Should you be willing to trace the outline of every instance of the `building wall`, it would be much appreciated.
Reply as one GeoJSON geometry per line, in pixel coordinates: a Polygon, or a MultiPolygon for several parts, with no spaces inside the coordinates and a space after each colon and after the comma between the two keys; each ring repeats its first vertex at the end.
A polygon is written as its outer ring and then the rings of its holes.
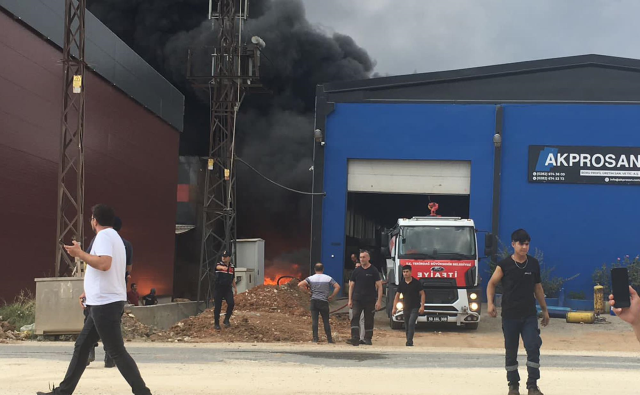
{"type": "MultiPolygon", "coordinates": [[[[324,153],[325,164],[324,189],[327,194],[323,201],[322,244],[322,261],[327,267],[326,272],[340,282],[343,276],[347,185],[347,159],[460,160],[471,161],[471,182],[470,215],[475,220],[478,229],[491,230],[492,175],[494,146],[492,140],[495,130],[495,105],[416,105],[394,104],[345,104],[339,103],[327,120],[324,153]]],[[[483,237],[478,248],[483,249],[483,237]]]]}
{"type": "Polygon", "coordinates": [[[547,266],[556,268],[552,275],[567,277],[579,274],[578,278],[566,283],[566,289],[584,291],[588,295],[592,294],[592,274],[594,270],[627,254],[633,257],[639,253],[638,235],[640,188],[636,185],[537,184],[528,182],[528,145],[608,146],[640,147],[640,106],[624,105],[507,105],[504,112],[503,155],[500,232],[502,240],[509,240],[510,232],[520,227],[526,228],[532,236],[532,249],[538,248],[542,251],[547,266]]]}
{"type": "MultiPolygon", "coordinates": [[[[568,184],[535,184],[528,181],[528,145],[611,146],[640,147],[640,106],[626,105],[504,105],[504,117],[500,222],[500,239],[509,245],[511,231],[524,227],[532,236],[532,255],[538,249],[542,251],[547,268],[555,267],[553,275],[568,277],[579,274],[577,278],[566,284],[566,290],[592,292],[592,271],[627,255],[636,256],[640,251],[637,241],[637,225],[640,221],[640,210],[635,209],[640,199],[639,186],[568,184]]],[[[347,162],[348,158],[381,159],[469,160],[472,164],[471,178],[470,215],[479,230],[491,230],[493,155],[492,137],[495,132],[495,105],[377,104],[339,104],[327,119],[326,134],[324,185],[327,194],[323,206],[322,245],[322,260],[327,266],[327,273],[337,278],[342,278],[347,188],[347,162]]],[[[487,263],[484,259],[479,270],[485,285],[488,279],[487,263]]],[[[479,252],[483,251],[483,237],[479,237],[479,252]]]]}
{"type": "MultiPolygon", "coordinates": [[[[22,289],[35,290],[33,278],[53,275],[55,258],[57,194],[57,184],[62,86],[61,52],[21,23],[0,12],[0,135],[0,248],[3,252],[0,258],[0,266],[4,275],[0,276],[0,298],[10,299],[22,289]]],[[[88,72],[86,76],[86,115],[85,148],[86,171],[85,200],[87,210],[97,202],[112,205],[123,222],[122,235],[133,243],[134,249],[133,281],[139,282],[141,294],[154,286],[160,294],[170,294],[172,288],[179,132],[95,74],[88,72]]],[[[92,237],[88,221],[86,221],[86,242],[92,237]]]]}

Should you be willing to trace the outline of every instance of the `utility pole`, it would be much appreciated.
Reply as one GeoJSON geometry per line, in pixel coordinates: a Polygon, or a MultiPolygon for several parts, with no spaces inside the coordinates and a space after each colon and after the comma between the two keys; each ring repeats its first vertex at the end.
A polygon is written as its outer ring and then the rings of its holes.
{"type": "Polygon", "coordinates": [[[210,72],[205,75],[194,73],[192,67],[194,51],[190,49],[187,64],[187,76],[195,86],[209,91],[210,101],[210,125],[209,142],[202,211],[202,232],[198,286],[198,302],[202,301],[202,286],[204,281],[204,300],[207,308],[212,297],[211,274],[224,251],[228,250],[235,258],[236,252],[236,171],[235,167],[236,127],[237,114],[247,88],[258,88],[260,49],[264,47],[264,42],[258,37],[252,37],[252,44],[246,45],[242,40],[243,24],[247,17],[248,0],[210,0],[209,9],[209,17],[212,21],[212,27],[217,34],[217,43],[212,47],[207,47],[205,56],[210,62],[210,72]]]}
{"type": "Polygon", "coordinates": [[[55,277],[64,276],[71,267],[75,275],[82,275],[79,263],[68,256],[62,247],[62,243],[71,244],[72,239],[82,244],[84,240],[83,218],[84,210],[84,153],[83,138],[85,115],[85,91],[84,87],[85,65],[85,20],[86,0],[65,0],[64,42],[63,51],[63,89],[61,125],[60,152],[58,175],[58,198],[55,277]]]}

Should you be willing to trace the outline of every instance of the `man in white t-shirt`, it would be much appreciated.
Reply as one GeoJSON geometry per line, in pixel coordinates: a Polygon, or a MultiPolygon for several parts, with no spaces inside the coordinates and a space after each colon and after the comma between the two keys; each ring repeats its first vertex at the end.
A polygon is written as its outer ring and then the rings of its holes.
{"type": "Polygon", "coordinates": [[[90,307],[84,326],[75,344],[73,356],[65,377],[58,388],[54,388],[51,392],[37,392],[38,395],[72,395],[85,369],[90,350],[100,338],[105,346],[105,350],[113,360],[126,381],[130,384],[135,395],[151,395],[150,391],[146,386],[135,362],[125,349],[121,329],[121,318],[127,298],[125,278],[126,264],[126,255],[124,243],[116,231],[112,228],[115,217],[114,210],[105,205],[99,204],[92,208],[91,225],[96,234],[90,253],[84,252],[79,244],[74,241],[72,246],[64,246],[70,256],[79,258],[88,264],[84,280],[86,305],[90,307]]]}

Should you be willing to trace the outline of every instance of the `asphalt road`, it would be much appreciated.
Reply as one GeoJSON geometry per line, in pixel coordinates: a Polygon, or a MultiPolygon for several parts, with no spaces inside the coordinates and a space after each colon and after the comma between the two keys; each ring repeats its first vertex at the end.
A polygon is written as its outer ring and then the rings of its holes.
{"type": "MultiPolygon", "coordinates": [[[[458,393],[471,393],[475,395],[506,394],[507,390],[503,362],[503,351],[499,349],[462,349],[387,347],[378,346],[354,348],[346,345],[242,344],[181,344],[130,343],[126,346],[137,362],[143,377],[154,395],[255,394],[268,395],[319,394],[420,394],[443,395],[458,393]]],[[[539,383],[545,394],[596,394],[629,395],[638,393],[637,386],[640,381],[640,361],[635,353],[554,352],[542,355],[542,378],[539,383]]],[[[46,390],[50,384],[59,383],[69,363],[73,347],[72,343],[28,343],[0,346],[0,395],[32,395],[38,390],[46,390]]],[[[99,348],[97,360],[87,368],[74,395],[106,395],[131,393],[127,384],[116,369],[105,369],[100,361],[103,354],[99,348]]],[[[526,379],[525,358],[520,358],[522,380],[526,379]]]]}
{"type": "MultiPolygon", "coordinates": [[[[193,345],[163,346],[136,344],[128,347],[130,353],[138,363],[169,364],[197,364],[242,362],[277,363],[292,363],[304,365],[339,368],[344,367],[387,367],[391,369],[418,368],[503,368],[505,358],[498,351],[466,353],[462,350],[442,352],[437,349],[429,349],[394,350],[361,346],[357,348],[339,345],[334,346],[322,345],[315,347],[306,345],[300,346],[271,347],[267,345],[246,346],[220,345],[213,347],[206,345],[193,345]],[[322,347],[326,350],[316,350],[322,347]]],[[[542,365],[546,368],[554,368],[632,370],[640,370],[640,359],[634,356],[597,356],[562,354],[546,355],[542,353],[542,365]]],[[[0,345],[0,359],[27,359],[69,361],[73,351],[73,343],[34,343],[26,345],[0,345]]],[[[105,353],[98,347],[96,359],[101,360],[105,353]]],[[[522,354],[522,366],[526,359],[522,354]]]]}

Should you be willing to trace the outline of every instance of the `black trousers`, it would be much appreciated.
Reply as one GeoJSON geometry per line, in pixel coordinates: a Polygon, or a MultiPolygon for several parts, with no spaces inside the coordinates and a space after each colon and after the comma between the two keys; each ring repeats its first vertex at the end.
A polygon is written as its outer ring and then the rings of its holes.
{"type": "MultiPolygon", "coordinates": [[[[106,346],[104,347],[105,351],[105,355],[104,360],[105,365],[113,365],[114,363],[112,359],[106,351],[106,346]]],[[[87,322],[86,321],[89,316],[90,306],[86,306],[83,312],[85,318],[84,319],[85,324],[87,322]]],[[[93,348],[90,352],[90,357],[92,354],[94,358],[95,356],[95,348],[97,348],[98,344],[99,343],[95,343],[93,348]]]]}
{"type": "Polygon", "coordinates": [[[419,314],[419,308],[414,308],[405,311],[404,314],[405,325],[406,339],[407,343],[413,344],[413,340],[415,332],[416,325],[419,314]]]}
{"type": "Polygon", "coordinates": [[[228,322],[232,314],[234,307],[234,297],[233,290],[232,286],[221,286],[217,285],[214,291],[214,320],[217,325],[219,322],[223,300],[225,300],[227,304],[226,314],[225,317],[225,321],[228,322]]]}
{"type": "Polygon", "coordinates": [[[364,340],[371,340],[373,335],[375,307],[375,301],[368,302],[364,302],[353,300],[353,315],[351,321],[351,333],[352,341],[356,342],[359,341],[359,320],[362,313],[364,310],[364,321],[365,331],[364,340]]]}
{"type": "Polygon", "coordinates": [[[312,319],[312,326],[313,340],[317,341],[319,340],[318,329],[319,319],[319,315],[321,315],[323,320],[324,328],[325,333],[328,341],[332,340],[331,329],[329,319],[329,302],[313,299],[312,298],[310,304],[310,308],[312,319]]]}
{"type": "Polygon", "coordinates": [[[502,318],[502,325],[505,341],[505,367],[507,371],[507,379],[510,385],[518,385],[520,378],[518,371],[518,365],[517,356],[520,338],[522,338],[527,355],[527,362],[526,364],[528,373],[527,388],[536,386],[537,381],[540,377],[540,349],[542,342],[538,325],[537,317],[535,315],[524,318],[518,319],[502,318]]]}
{"type": "Polygon", "coordinates": [[[105,305],[91,306],[83,328],[75,344],[73,356],[64,379],[60,384],[57,392],[62,395],[72,395],[85,369],[90,351],[98,339],[102,339],[106,352],[114,361],[119,371],[132,388],[133,394],[138,395],[150,395],[151,393],[141,376],[136,364],[125,348],[121,330],[121,319],[124,309],[125,302],[116,302],[105,305]]]}

